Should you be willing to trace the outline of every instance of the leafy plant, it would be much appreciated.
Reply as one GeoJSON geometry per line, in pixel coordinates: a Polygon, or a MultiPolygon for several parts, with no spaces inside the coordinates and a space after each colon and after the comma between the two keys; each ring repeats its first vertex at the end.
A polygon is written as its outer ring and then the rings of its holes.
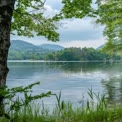
{"type": "Polygon", "coordinates": [[[52,95],[51,91],[50,91],[46,93],[42,93],[38,95],[34,95],[34,96],[30,93],[32,93],[32,87],[36,85],[39,85],[40,83],[41,82],[37,82],[32,84],[31,84],[25,87],[21,86],[19,87],[15,87],[10,89],[7,87],[2,88],[4,89],[0,89],[0,97],[1,95],[4,99],[4,103],[3,104],[5,108],[5,110],[2,116],[5,116],[6,118],[11,120],[11,119],[17,115],[18,111],[20,111],[23,107],[25,111],[27,108],[28,110],[29,104],[30,103],[34,100],[40,99],[46,97],[50,97],[51,93],[52,95]],[[17,95],[19,94],[21,94],[19,93],[23,94],[23,98],[21,98],[17,95]]]}

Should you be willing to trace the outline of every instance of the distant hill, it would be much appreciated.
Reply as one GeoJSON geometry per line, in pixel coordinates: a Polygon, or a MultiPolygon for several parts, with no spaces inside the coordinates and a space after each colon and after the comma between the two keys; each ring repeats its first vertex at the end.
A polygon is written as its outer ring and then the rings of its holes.
{"type": "Polygon", "coordinates": [[[64,49],[64,48],[58,45],[45,44],[40,46],[34,45],[30,43],[20,40],[11,40],[11,44],[9,52],[8,59],[12,60],[17,59],[15,60],[23,59],[21,60],[28,59],[43,59],[45,54],[49,53],[50,52],[54,52],[59,50],[64,49]]]}
{"type": "Polygon", "coordinates": [[[102,45],[96,48],[98,50],[100,50],[105,47],[105,44],[102,45]]]}
{"type": "Polygon", "coordinates": [[[41,48],[50,50],[59,51],[64,49],[65,48],[59,45],[49,44],[43,44],[39,46],[41,47],[41,48]]]}
{"type": "Polygon", "coordinates": [[[20,40],[12,40],[11,42],[10,51],[11,49],[16,50],[22,51],[25,50],[23,51],[31,50],[40,49],[40,48],[30,43],[20,40]]]}
{"type": "Polygon", "coordinates": [[[33,44],[20,40],[12,40],[11,43],[10,49],[19,50],[27,50],[25,51],[30,50],[39,50],[43,51],[41,50],[46,51],[48,50],[49,52],[49,50],[54,51],[58,51],[63,49],[65,48],[59,45],[51,44],[34,45],[33,44]]]}

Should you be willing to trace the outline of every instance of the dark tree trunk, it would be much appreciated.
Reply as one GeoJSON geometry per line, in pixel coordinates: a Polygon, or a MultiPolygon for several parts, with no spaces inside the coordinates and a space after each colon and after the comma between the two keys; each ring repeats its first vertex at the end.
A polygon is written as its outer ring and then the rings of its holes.
{"type": "MultiPolygon", "coordinates": [[[[6,85],[6,79],[8,71],[9,71],[7,66],[7,62],[8,52],[10,44],[10,33],[11,25],[12,15],[14,8],[15,0],[0,0],[0,89],[6,85]]],[[[0,116],[3,112],[3,98],[4,97],[0,96],[0,116]]]]}

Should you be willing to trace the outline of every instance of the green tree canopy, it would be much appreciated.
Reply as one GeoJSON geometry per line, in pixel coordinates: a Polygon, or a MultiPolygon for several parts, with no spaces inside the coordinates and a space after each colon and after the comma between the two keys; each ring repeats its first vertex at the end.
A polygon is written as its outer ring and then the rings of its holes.
{"type": "Polygon", "coordinates": [[[46,17],[44,13],[45,9],[44,5],[46,1],[47,0],[41,1],[43,0],[16,0],[14,12],[13,10],[13,19],[11,29],[11,31],[16,31],[19,36],[23,35],[24,36],[33,37],[34,35],[34,34],[38,36],[43,36],[47,38],[49,39],[47,40],[58,41],[59,39],[59,34],[55,31],[59,28],[56,25],[56,14],[55,17],[46,17]]]}
{"type": "Polygon", "coordinates": [[[93,10],[93,8],[91,6],[92,0],[62,0],[62,2],[64,5],[62,11],[63,14],[65,18],[72,18],[73,17],[78,18],[82,18],[88,15],[90,15],[90,14],[93,10]]]}
{"type": "Polygon", "coordinates": [[[112,51],[110,52],[115,52],[121,50],[122,50],[122,1],[120,0],[107,0],[105,1],[101,0],[103,1],[99,2],[97,11],[96,11],[98,15],[97,20],[96,22],[105,25],[105,28],[103,33],[106,37],[108,41],[104,49],[107,50],[112,51]]]}

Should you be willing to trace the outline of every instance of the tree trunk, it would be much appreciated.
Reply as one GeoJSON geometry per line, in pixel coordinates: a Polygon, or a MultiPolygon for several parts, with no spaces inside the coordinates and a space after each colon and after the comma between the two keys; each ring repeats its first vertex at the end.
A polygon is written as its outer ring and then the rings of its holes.
{"type": "MultiPolygon", "coordinates": [[[[10,36],[11,24],[12,16],[14,8],[15,0],[0,0],[0,89],[6,85],[6,79],[8,71],[9,71],[7,66],[7,62],[8,52],[10,44],[10,36]]],[[[0,96],[0,115],[2,115],[3,109],[3,96],[0,96]]]]}

